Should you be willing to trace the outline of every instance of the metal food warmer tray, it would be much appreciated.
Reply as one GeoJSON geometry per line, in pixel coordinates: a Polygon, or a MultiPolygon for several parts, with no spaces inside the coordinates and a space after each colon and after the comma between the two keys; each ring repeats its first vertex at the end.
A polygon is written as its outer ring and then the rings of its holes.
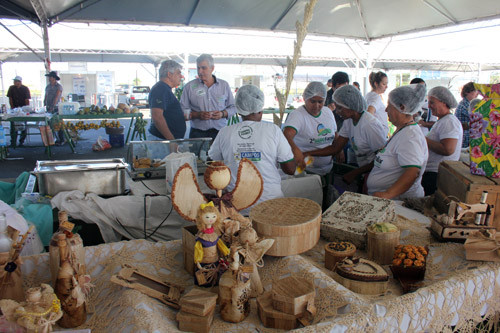
{"type": "Polygon", "coordinates": [[[127,170],[130,176],[133,180],[162,178],[165,179],[166,175],[165,165],[162,161],[164,158],[174,152],[189,152],[194,153],[197,159],[197,168],[199,173],[203,173],[206,168],[205,163],[207,159],[208,153],[212,140],[211,138],[196,138],[194,139],[184,139],[157,141],[133,141],[129,142],[126,161],[129,165],[127,170]]]}
{"type": "Polygon", "coordinates": [[[65,191],[79,190],[84,193],[94,193],[104,196],[108,196],[121,195],[125,193],[126,185],[126,175],[127,163],[121,158],[114,158],[112,159],[67,160],[43,161],[37,161],[36,167],[33,172],[36,176],[40,194],[45,195],[53,196],[60,192],[65,191]]]}

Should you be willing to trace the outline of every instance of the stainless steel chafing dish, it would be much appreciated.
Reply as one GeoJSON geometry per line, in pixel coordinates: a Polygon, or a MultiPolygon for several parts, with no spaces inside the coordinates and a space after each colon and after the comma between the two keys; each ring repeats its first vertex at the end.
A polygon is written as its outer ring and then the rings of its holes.
{"type": "Polygon", "coordinates": [[[122,158],[114,158],[112,159],[80,160],[38,161],[34,172],[37,178],[39,192],[43,195],[48,195],[53,196],[62,191],[80,190],[84,193],[94,193],[107,196],[124,194],[126,182],[125,175],[127,165],[122,158]]]}

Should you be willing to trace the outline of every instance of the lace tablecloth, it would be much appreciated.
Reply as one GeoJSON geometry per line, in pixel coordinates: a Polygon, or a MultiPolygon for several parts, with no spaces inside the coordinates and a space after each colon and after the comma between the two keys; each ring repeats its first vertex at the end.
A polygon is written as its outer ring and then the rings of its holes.
{"type": "MultiPolygon", "coordinates": [[[[327,270],[323,268],[323,240],[313,249],[305,254],[281,258],[265,257],[265,265],[260,271],[264,287],[269,290],[273,280],[292,275],[305,277],[313,280],[316,287],[316,304],[318,311],[313,326],[298,329],[304,332],[354,332],[419,331],[446,331],[459,330],[463,332],[483,330],[483,325],[499,321],[495,314],[500,313],[500,263],[489,263],[466,261],[463,245],[434,243],[421,223],[407,218],[400,218],[397,222],[402,229],[402,243],[428,242],[430,250],[424,287],[412,293],[401,295],[401,288],[391,278],[391,285],[385,296],[365,296],[354,293],[334,281],[327,270]]],[[[112,243],[86,248],[87,271],[91,274],[95,286],[89,301],[89,318],[82,328],[91,328],[93,332],[177,332],[176,311],[139,292],[110,283],[110,276],[117,273],[123,264],[129,264],[161,278],[189,288],[193,285],[193,280],[183,268],[181,242],[177,241],[154,243],[142,240],[112,243]]],[[[47,254],[23,258],[22,269],[26,288],[51,280],[47,254]]],[[[213,332],[269,332],[274,330],[263,327],[258,316],[254,298],[251,302],[251,315],[238,325],[224,322],[217,313],[212,328],[213,332]]]]}

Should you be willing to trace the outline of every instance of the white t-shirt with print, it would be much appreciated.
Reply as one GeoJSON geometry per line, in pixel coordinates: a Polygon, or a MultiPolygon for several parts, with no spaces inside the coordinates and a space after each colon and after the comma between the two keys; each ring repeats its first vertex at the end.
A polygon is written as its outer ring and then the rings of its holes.
{"type": "Polygon", "coordinates": [[[258,201],[259,202],[284,196],[281,187],[281,179],[278,169],[278,162],[286,162],[292,160],[294,156],[288,142],[279,127],[271,123],[266,122],[244,121],[243,122],[224,127],[219,132],[208,153],[209,157],[213,160],[222,160],[231,169],[231,182],[228,189],[232,190],[235,184],[240,160],[246,158],[252,161],[260,172],[264,182],[264,187],[262,195],[258,201]]]}
{"type": "Polygon", "coordinates": [[[375,108],[375,112],[374,116],[379,120],[381,124],[384,129],[386,138],[389,132],[388,120],[388,116],[385,110],[386,110],[386,106],[383,102],[381,96],[373,91],[369,91],[365,96],[365,99],[367,103],[368,106],[372,106],[375,108]]]}
{"type": "Polygon", "coordinates": [[[434,172],[438,172],[438,167],[441,161],[447,160],[458,161],[461,153],[461,146],[463,135],[463,130],[460,121],[453,114],[448,114],[437,121],[433,126],[427,136],[427,138],[438,142],[444,139],[457,139],[457,144],[454,153],[449,156],[440,155],[434,152],[429,149],[429,157],[425,171],[434,172]]]}
{"type": "Polygon", "coordinates": [[[373,193],[378,192],[385,191],[395,183],[404,172],[406,167],[418,167],[420,170],[418,177],[410,188],[404,193],[393,199],[399,199],[420,197],[424,197],[424,191],[421,184],[421,180],[428,157],[428,150],[425,138],[417,124],[413,124],[403,128],[401,131],[397,132],[384,148],[376,156],[374,162],[374,166],[367,180],[368,194],[372,195],[373,193]]]}
{"type": "Polygon", "coordinates": [[[368,164],[374,159],[376,152],[384,146],[386,142],[385,132],[379,121],[373,115],[368,112],[363,112],[357,124],[354,124],[353,119],[348,119],[344,120],[343,125],[339,132],[339,135],[350,140],[352,148],[356,156],[356,161],[360,167],[368,164]]]}
{"type": "MultiPolygon", "coordinates": [[[[302,152],[314,150],[329,146],[334,140],[337,127],[332,111],[328,107],[323,107],[319,115],[316,118],[308,113],[304,106],[302,106],[291,112],[288,116],[285,123],[285,127],[290,127],[296,129],[296,134],[294,138],[294,142],[302,152]]],[[[332,169],[333,161],[331,156],[324,156],[320,157],[314,157],[314,161],[312,165],[308,166],[306,170],[312,172],[322,175],[326,174],[332,169]]]]}

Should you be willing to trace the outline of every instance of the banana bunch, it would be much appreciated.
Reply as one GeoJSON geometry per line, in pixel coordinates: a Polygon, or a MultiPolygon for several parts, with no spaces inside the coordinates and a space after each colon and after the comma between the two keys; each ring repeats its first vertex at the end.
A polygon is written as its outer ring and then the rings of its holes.
{"type": "Polygon", "coordinates": [[[135,130],[140,134],[145,134],[145,129],[148,122],[145,119],[141,118],[137,118],[135,124],[135,130]]]}

